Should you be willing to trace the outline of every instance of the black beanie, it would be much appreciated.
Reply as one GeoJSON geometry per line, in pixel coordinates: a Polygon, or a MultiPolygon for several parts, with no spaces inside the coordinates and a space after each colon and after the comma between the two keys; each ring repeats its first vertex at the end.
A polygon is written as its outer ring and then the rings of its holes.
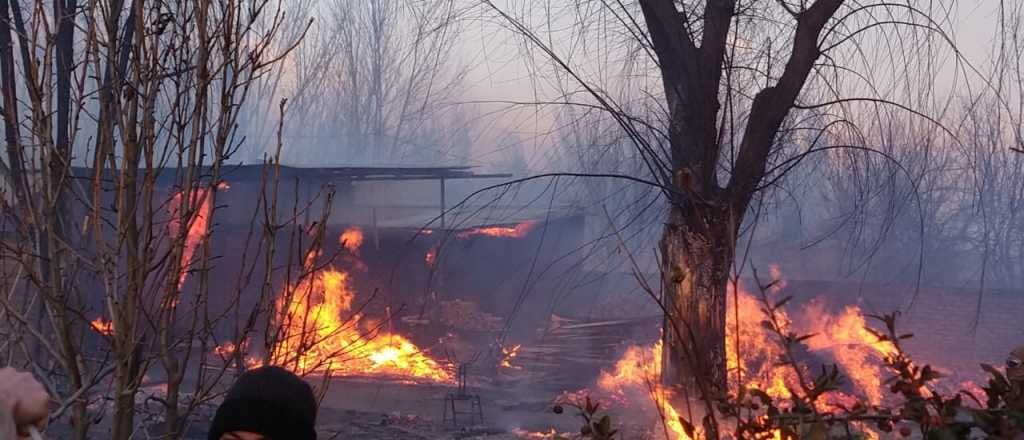
{"type": "Polygon", "coordinates": [[[268,366],[248,371],[241,376],[229,390],[224,401],[217,410],[208,435],[208,440],[219,440],[223,434],[235,431],[243,431],[261,434],[272,440],[316,440],[315,421],[317,409],[317,403],[311,387],[304,381],[292,373],[280,367],[268,366]]]}

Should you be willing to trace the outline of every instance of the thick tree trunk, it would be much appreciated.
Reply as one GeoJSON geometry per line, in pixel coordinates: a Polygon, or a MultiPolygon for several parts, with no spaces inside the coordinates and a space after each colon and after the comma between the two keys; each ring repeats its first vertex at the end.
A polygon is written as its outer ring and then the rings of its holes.
{"type": "Polygon", "coordinates": [[[730,161],[731,176],[724,188],[720,186],[723,133],[717,123],[721,108],[722,72],[730,60],[726,57],[730,29],[736,16],[737,0],[709,0],[705,2],[699,38],[691,33],[690,12],[679,8],[679,2],[672,0],[640,0],[652,46],[658,57],[669,115],[668,133],[671,147],[670,181],[672,206],[661,244],[663,285],[668,313],[665,320],[663,363],[663,381],[669,385],[680,385],[685,389],[709,391],[708,385],[725,391],[727,375],[725,357],[725,294],[735,250],[737,228],[764,176],[775,138],[821,53],[818,44],[820,33],[845,0],[818,0],[808,5],[802,1],[792,42],[792,51],[778,80],[755,94],[736,154],[730,161]]]}
{"type": "MultiPolygon", "coordinates": [[[[664,352],[662,381],[667,385],[684,387],[684,392],[720,391],[725,389],[727,375],[725,349],[726,290],[735,251],[732,226],[734,222],[727,210],[716,208],[683,208],[675,205],[670,212],[670,218],[664,229],[661,241],[662,263],[662,284],[665,295],[665,304],[668,312],[663,333],[664,352]]],[[[693,398],[700,395],[688,394],[693,398]]]]}

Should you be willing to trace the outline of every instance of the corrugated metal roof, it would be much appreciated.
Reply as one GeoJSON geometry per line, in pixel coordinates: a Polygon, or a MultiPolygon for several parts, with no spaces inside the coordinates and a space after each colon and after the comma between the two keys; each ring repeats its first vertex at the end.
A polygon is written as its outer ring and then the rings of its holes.
{"type": "MultiPolygon", "coordinates": [[[[279,170],[281,179],[287,180],[302,179],[325,181],[424,180],[498,178],[508,178],[513,176],[507,173],[476,173],[471,166],[427,166],[405,167],[360,166],[310,167],[299,167],[282,165],[279,170]]],[[[265,173],[277,173],[274,169],[261,164],[253,165],[235,164],[220,166],[220,175],[223,180],[234,182],[259,182],[265,173]]],[[[163,185],[171,185],[181,180],[184,176],[175,167],[166,167],[157,170],[157,183],[163,185]]],[[[77,178],[88,179],[94,176],[93,168],[83,167],[72,167],[72,175],[77,178]]],[[[206,166],[198,169],[199,180],[207,180],[212,176],[213,168],[206,166]]],[[[104,171],[109,175],[109,169],[104,171]]]]}

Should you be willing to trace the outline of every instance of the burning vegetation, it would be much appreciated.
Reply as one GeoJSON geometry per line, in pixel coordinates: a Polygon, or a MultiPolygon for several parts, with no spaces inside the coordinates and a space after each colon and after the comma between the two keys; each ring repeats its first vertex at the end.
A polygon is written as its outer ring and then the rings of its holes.
{"type": "MultiPolygon", "coordinates": [[[[209,223],[213,213],[213,204],[212,187],[203,187],[188,191],[188,197],[184,196],[185,191],[176,192],[172,197],[169,204],[169,220],[167,228],[168,236],[173,240],[184,240],[181,244],[181,259],[178,280],[178,290],[182,288],[187,278],[196,250],[209,232],[209,223]],[[187,226],[182,228],[183,217],[187,226]]],[[[217,190],[229,190],[229,184],[222,182],[217,185],[217,190]]]]}
{"type": "MultiPolygon", "coordinates": [[[[50,438],[187,439],[239,371],[269,364],[321,378],[324,397],[332,375],[401,395],[446,393],[453,420],[445,437],[472,435],[455,422],[455,401],[480,407],[512,399],[509,408],[539,407],[566,389],[560,406],[577,408],[585,426],[571,435],[606,440],[636,431],[650,439],[871,439],[897,435],[932,440],[985,438],[1024,440],[1024,348],[977,376],[962,373],[1019,342],[1024,259],[1024,155],[1020,134],[1024,119],[1024,1],[987,1],[981,14],[956,2],[663,0],[582,2],[496,1],[121,1],[35,0],[0,4],[0,69],[5,147],[0,165],[0,365],[35,372],[51,396],[50,438]],[[940,323],[997,321],[998,330],[948,343],[971,324],[925,336],[932,352],[955,351],[962,363],[934,354],[911,360],[894,315],[873,316],[874,310],[904,310],[890,302],[789,301],[779,267],[771,267],[772,285],[726,282],[758,259],[789,262],[798,257],[805,282],[837,283],[856,278],[906,287],[979,285],[969,314],[955,290],[921,315],[940,323]],[[582,307],[628,260],[641,287],[667,307],[640,316],[613,302],[613,317],[597,323],[582,307]],[[962,34],[978,37],[992,45],[992,51],[957,49],[962,34]],[[658,239],[658,249],[634,259],[631,253],[658,239]],[[388,285],[370,270],[395,274],[388,285]],[[638,427],[614,424],[620,413],[638,427]],[[659,278],[657,296],[646,280],[659,278]],[[684,323],[688,338],[670,324],[684,323]]],[[[525,438],[564,437],[560,429],[513,432],[525,438]]],[[[409,418],[375,414],[374,426],[409,418]]],[[[626,296],[635,284],[608,288],[626,296]]]]}
{"type": "Polygon", "coordinates": [[[101,317],[97,317],[90,322],[90,326],[92,330],[102,335],[107,336],[112,336],[114,328],[113,326],[113,322],[106,320],[101,317]]]}
{"type": "Polygon", "coordinates": [[[516,224],[513,226],[492,226],[480,227],[464,230],[456,234],[456,238],[464,239],[476,236],[483,236],[501,238],[523,238],[539,225],[538,221],[532,220],[516,224]]]}
{"type": "Polygon", "coordinates": [[[340,243],[350,254],[358,256],[359,254],[359,250],[363,244],[364,236],[363,231],[358,228],[348,228],[340,235],[339,240],[340,243]]]}
{"type": "MultiPolygon", "coordinates": [[[[453,379],[445,364],[431,357],[406,337],[390,331],[390,321],[366,318],[359,308],[359,299],[353,287],[350,272],[331,266],[317,266],[318,253],[314,252],[307,255],[305,269],[306,275],[296,284],[285,286],[275,303],[275,322],[278,329],[269,357],[271,364],[283,366],[299,374],[319,373],[346,376],[381,376],[439,382],[449,382],[453,379]]],[[[353,256],[357,256],[363,235],[360,229],[347,229],[338,240],[353,256]]]]}
{"type": "MultiPolygon", "coordinates": [[[[806,381],[813,375],[812,365],[834,364],[845,380],[838,380],[810,404],[821,414],[841,414],[903,403],[903,396],[896,395],[894,379],[920,375],[922,369],[905,360],[894,338],[870,329],[864,313],[856,306],[847,306],[832,314],[816,300],[796,309],[792,316],[782,307],[790,299],[780,297],[779,290],[784,283],[778,282],[763,290],[765,297],[760,299],[741,287],[730,285],[727,321],[727,361],[730,378],[729,400],[744,395],[763,395],[787,411],[795,409],[786,401],[798,402],[807,385],[806,381]],[[793,335],[789,345],[780,343],[779,334],[793,335]],[[909,370],[905,374],[896,370],[901,364],[909,370]],[[793,356],[798,356],[799,362],[790,362],[793,356]]],[[[616,414],[639,414],[651,421],[639,428],[654,432],[654,436],[677,440],[703,438],[702,429],[688,424],[700,411],[698,399],[686,399],[661,384],[662,344],[660,340],[652,345],[629,345],[611,368],[602,371],[592,388],[565,394],[557,400],[556,413],[566,404],[579,408],[584,415],[591,406],[590,417],[596,417],[598,407],[616,414]]],[[[954,395],[964,393],[977,399],[991,393],[973,381],[942,382],[936,374],[907,391],[926,399],[942,399],[932,390],[946,390],[954,395]]],[[[854,428],[870,439],[892,431],[891,424],[882,425],[853,421],[854,428]]],[[[781,428],[759,428],[764,438],[790,438],[781,428]]],[[[761,416],[756,422],[770,427],[768,416],[761,416]]]]}
{"type": "Polygon", "coordinates": [[[522,367],[512,364],[517,356],[522,345],[520,344],[516,344],[509,347],[502,347],[501,350],[502,354],[502,358],[500,362],[500,367],[507,368],[517,369],[521,369],[522,367]]]}

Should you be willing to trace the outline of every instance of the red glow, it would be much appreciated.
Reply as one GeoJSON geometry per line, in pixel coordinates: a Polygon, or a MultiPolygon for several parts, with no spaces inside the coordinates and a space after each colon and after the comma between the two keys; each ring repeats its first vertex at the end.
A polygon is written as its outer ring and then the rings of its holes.
{"type": "Polygon", "coordinates": [[[480,235],[485,236],[505,238],[523,238],[538,225],[539,221],[528,221],[512,226],[492,226],[469,229],[458,233],[456,237],[462,239],[480,235]]]}

